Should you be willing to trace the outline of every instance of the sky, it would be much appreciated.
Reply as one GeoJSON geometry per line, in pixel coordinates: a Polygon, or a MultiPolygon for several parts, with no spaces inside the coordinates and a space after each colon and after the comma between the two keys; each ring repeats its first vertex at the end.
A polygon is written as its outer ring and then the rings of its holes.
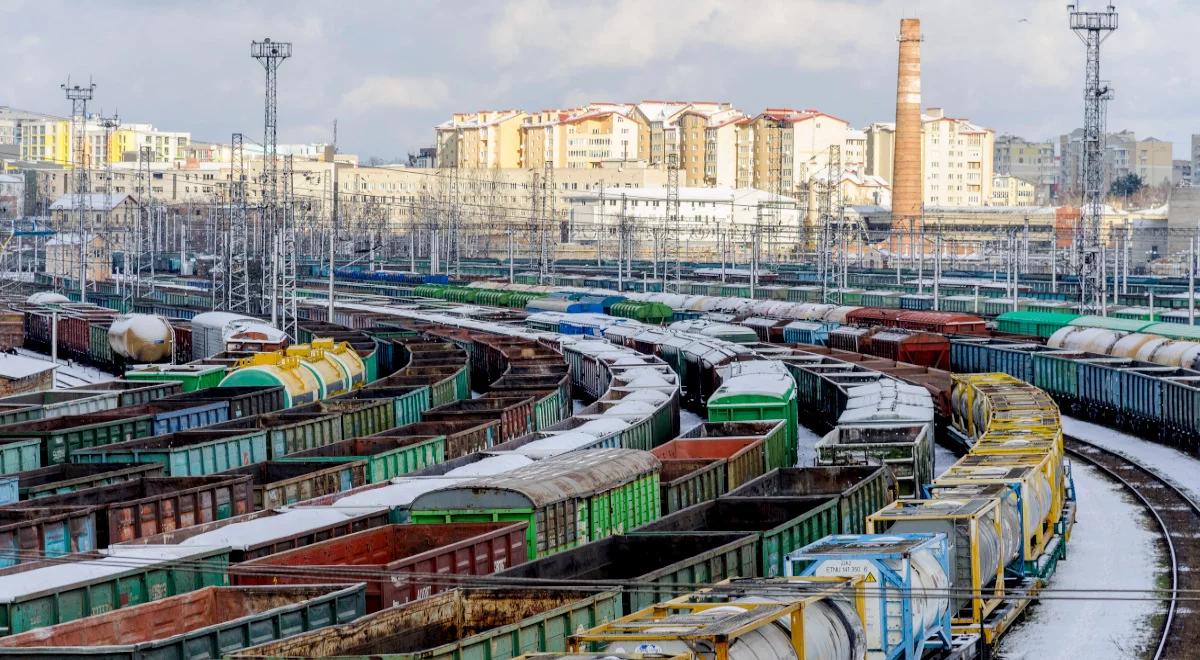
{"type": "MultiPolygon", "coordinates": [[[[767,107],[817,108],[861,126],[894,119],[898,19],[911,16],[922,19],[923,103],[994,129],[1032,139],[1052,138],[1082,124],[1084,45],[1069,31],[1065,1],[1037,0],[462,0],[453,3],[430,0],[275,0],[243,2],[0,0],[0,105],[66,115],[71,110],[59,84],[93,79],[97,87],[91,108],[164,129],[191,131],[195,140],[226,142],[234,131],[262,140],[264,71],[249,55],[251,40],[292,41],[295,53],[279,69],[279,142],[328,142],[336,118],[340,151],[391,160],[434,142],[433,126],[457,111],[504,108],[540,109],[600,101],[656,99],[728,101],[751,115],[767,107]]],[[[1199,131],[1200,69],[1190,64],[1200,4],[1192,0],[1141,0],[1118,4],[1120,28],[1103,46],[1102,76],[1114,87],[1107,126],[1174,141],[1175,158],[1188,158],[1190,133],[1199,131]]],[[[1083,9],[1102,10],[1103,0],[1084,0],[1083,9]]]]}

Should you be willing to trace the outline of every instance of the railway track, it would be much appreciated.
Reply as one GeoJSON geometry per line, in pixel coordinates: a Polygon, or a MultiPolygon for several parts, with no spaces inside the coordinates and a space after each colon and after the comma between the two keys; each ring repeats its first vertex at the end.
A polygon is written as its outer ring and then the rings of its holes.
{"type": "Polygon", "coordinates": [[[1160,636],[1152,656],[1156,660],[1194,658],[1200,638],[1200,608],[1179,603],[1178,595],[1191,593],[1200,588],[1200,505],[1180,489],[1145,466],[1125,456],[1072,436],[1065,436],[1065,450],[1075,458],[1084,461],[1120,483],[1143,505],[1160,528],[1164,551],[1168,559],[1170,594],[1167,611],[1162,621],[1160,636]]]}

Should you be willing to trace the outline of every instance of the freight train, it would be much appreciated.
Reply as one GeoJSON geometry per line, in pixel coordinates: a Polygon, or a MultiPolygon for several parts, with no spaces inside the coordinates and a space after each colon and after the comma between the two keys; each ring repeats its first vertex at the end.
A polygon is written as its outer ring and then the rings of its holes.
{"type": "MultiPolygon", "coordinates": [[[[281,412],[236,416],[212,429],[182,432],[157,440],[80,446],[73,455],[160,464],[168,479],[195,478],[254,457],[274,460],[229,470],[242,481],[271,480],[252,489],[240,487],[237,502],[290,502],[289,487],[317,472],[325,489],[317,498],[285,510],[236,515],[218,510],[202,525],[152,532],[73,562],[101,583],[117,574],[129,585],[145,585],[146,601],[244,575],[239,566],[289,548],[401,521],[455,525],[492,521],[492,549],[505,548],[502,567],[519,559],[554,562],[573,553],[594,558],[632,550],[642,557],[680,558],[669,566],[634,566],[634,579],[660,583],[661,591],[626,590],[610,595],[559,590],[551,597],[527,588],[502,595],[514,604],[506,616],[533,629],[554,627],[555,607],[591,625],[684,590],[680,564],[713,567],[713,557],[732,560],[720,576],[781,574],[787,553],[832,534],[865,532],[866,517],[906,487],[891,476],[908,468],[908,496],[924,481],[918,447],[928,448],[929,434],[890,443],[863,442],[868,438],[894,438],[895,415],[912,407],[932,409],[928,390],[903,390],[887,375],[824,356],[756,343],[734,344],[717,337],[614,319],[598,329],[599,336],[554,334],[434,312],[366,306],[338,311],[371,328],[379,379],[342,397],[281,412]],[[762,502],[738,489],[784,481],[774,468],[795,463],[797,402],[838,441],[853,435],[860,452],[907,452],[909,458],[826,487],[803,486],[818,499],[762,502]],[[711,422],[679,437],[679,408],[685,400],[708,411],[711,422]],[[594,402],[567,420],[572,389],[594,402]],[[472,383],[485,396],[470,401],[472,383]],[[724,535],[726,542],[713,547],[713,533],[724,535]],[[408,428],[392,429],[407,414],[408,428]],[[206,554],[211,544],[227,549],[206,554]],[[345,494],[340,484],[359,486],[345,494]]],[[[482,591],[433,593],[456,583],[418,572],[407,587],[388,597],[399,605],[280,642],[303,653],[418,651],[380,632],[420,621],[426,606],[402,601],[426,596],[466,608],[482,591]]],[[[12,583],[11,620],[21,621],[44,602],[18,587],[44,574],[50,598],[78,593],[79,585],[29,565],[12,583]]],[[[482,630],[466,639],[425,640],[440,653],[497,642],[498,632],[482,630]]],[[[224,387],[185,393],[194,403],[220,397],[224,387]]],[[[933,414],[919,411],[906,426],[929,429],[933,414]]],[[[1057,493],[1031,481],[1030,500],[1057,493]]],[[[282,408],[282,390],[266,387],[273,405],[282,408]]],[[[384,605],[382,591],[359,597],[384,605]]],[[[1022,577],[1029,585],[1045,577],[1040,572],[1022,577]]],[[[543,563],[535,574],[550,576],[553,568],[543,563]]],[[[856,469],[831,465],[822,474],[856,469]]],[[[528,649],[548,651],[543,640],[528,649]]]]}

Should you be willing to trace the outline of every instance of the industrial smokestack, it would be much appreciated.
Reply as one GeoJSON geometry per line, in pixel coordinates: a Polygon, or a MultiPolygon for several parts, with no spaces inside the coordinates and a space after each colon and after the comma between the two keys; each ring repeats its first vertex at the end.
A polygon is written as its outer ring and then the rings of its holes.
{"type": "MultiPolygon", "coordinates": [[[[920,224],[923,209],[922,148],[920,54],[920,19],[902,19],[900,25],[895,127],[895,140],[892,189],[892,245],[899,249],[904,242],[897,238],[920,224]]],[[[910,241],[907,249],[911,252],[913,247],[910,241]]]]}

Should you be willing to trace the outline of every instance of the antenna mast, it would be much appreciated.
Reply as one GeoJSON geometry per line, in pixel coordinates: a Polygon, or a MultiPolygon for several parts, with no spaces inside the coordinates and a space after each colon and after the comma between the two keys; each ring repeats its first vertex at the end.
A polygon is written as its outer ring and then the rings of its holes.
{"type": "Polygon", "coordinates": [[[72,105],[72,123],[74,182],[74,196],[75,208],[78,218],[79,264],[79,280],[80,302],[86,302],[87,266],[87,244],[88,234],[86,204],[90,183],[86,133],[87,119],[87,102],[93,98],[95,85],[91,80],[87,86],[71,85],[69,78],[67,82],[61,86],[72,105]]]}
{"type": "Polygon", "coordinates": [[[1082,307],[1083,311],[1102,314],[1106,285],[1100,262],[1100,235],[1104,194],[1104,150],[1103,113],[1105,101],[1111,98],[1111,89],[1100,81],[1100,44],[1118,28],[1118,17],[1114,5],[1109,4],[1104,12],[1077,11],[1075,4],[1068,4],[1070,28],[1085,45],[1086,53],[1084,100],[1084,118],[1081,171],[1083,200],[1078,228],[1075,236],[1082,307]]]}

